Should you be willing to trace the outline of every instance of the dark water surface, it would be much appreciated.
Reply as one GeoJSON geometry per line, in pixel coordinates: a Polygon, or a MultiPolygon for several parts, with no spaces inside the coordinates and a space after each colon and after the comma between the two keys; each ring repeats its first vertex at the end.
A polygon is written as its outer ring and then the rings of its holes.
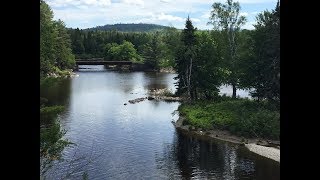
{"type": "Polygon", "coordinates": [[[87,172],[89,179],[260,179],[280,179],[280,165],[274,161],[253,154],[242,147],[228,143],[215,141],[197,137],[192,137],[176,131],[171,122],[179,117],[174,112],[179,106],[179,102],[150,101],[146,100],[136,104],[129,104],[128,100],[147,96],[148,89],[159,88],[168,88],[174,90],[174,74],[162,73],[146,73],[142,72],[124,73],[101,70],[84,69],[78,72],[79,76],[71,79],[65,79],[49,87],[42,87],[41,96],[48,98],[52,104],[65,105],[66,109],[59,117],[62,128],[67,130],[65,137],[78,145],[64,149],[64,162],[56,164],[48,174],[48,179],[58,179],[71,172],[70,179],[81,179],[83,172],[87,172]]]}

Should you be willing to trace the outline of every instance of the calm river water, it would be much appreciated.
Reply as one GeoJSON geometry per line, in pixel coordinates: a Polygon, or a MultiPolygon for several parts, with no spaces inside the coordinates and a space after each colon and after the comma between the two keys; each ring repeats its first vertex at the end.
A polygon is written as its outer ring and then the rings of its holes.
{"type": "MultiPolygon", "coordinates": [[[[68,179],[81,179],[83,172],[87,172],[89,179],[216,179],[250,179],[265,180],[280,179],[280,165],[274,161],[253,154],[242,147],[228,143],[188,136],[176,131],[171,122],[179,117],[174,112],[179,106],[178,102],[145,101],[135,104],[129,104],[128,100],[147,96],[147,90],[155,88],[167,88],[174,90],[174,80],[175,74],[135,72],[129,73],[108,71],[96,65],[95,69],[80,69],[79,76],[71,79],[65,79],[49,87],[41,87],[41,96],[48,98],[52,104],[64,105],[66,109],[59,117],[61,127],[67,131],[65,137],[77,145],[65,149],[63,157],[65,161],[56,164],[48,174],[48,179],[59,179],[69,173],[73,175],[68,179]]],[[[231,90],[223,86],[222,91],[228,94],[231,90]]],[[[240,95],[248,96],[244,90],[240,95]]]]}

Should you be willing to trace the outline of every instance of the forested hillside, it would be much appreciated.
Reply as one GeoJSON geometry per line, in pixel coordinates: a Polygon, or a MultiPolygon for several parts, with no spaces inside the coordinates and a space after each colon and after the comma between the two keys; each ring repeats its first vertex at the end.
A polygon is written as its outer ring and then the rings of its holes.
{"type": "Polygon", "coordinates": [[[166,26],[165,26],[154,24],[147,24],[143,23],[135,24],[134,23],[128,24],[123,24],[119,23],[121,24],[115,24],[111,25],[109,24],[102,26],[96,26],[98,27],[83,29],[92,31],[96,30],[105,31],[114,30],[124,32],[146,32],[162,30],[170,27],[166,26]]]}

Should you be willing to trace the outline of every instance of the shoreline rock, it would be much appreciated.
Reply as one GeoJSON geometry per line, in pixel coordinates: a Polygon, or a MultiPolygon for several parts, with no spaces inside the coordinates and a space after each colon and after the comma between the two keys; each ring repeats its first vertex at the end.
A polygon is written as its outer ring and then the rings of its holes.
{"type": "Polygon", "coordinates": [[[251,143],[245,145],[248,150],[252,152],[265,157],[271,159],[280,163],[280,150],[276,148],[272,147],[268,147],[255,144],[251,143]]]}
{"type": "Polygon", "coordinates": [[[132,104],[133,104],[141,102],[145,100],[146,99],[148,98],[143,97],[142,98],[138,98],[131,100],[127,101],[132,104]]]}
{"type": "Polygon", "coordinates": [[[155,100],[153,99],[157,100],[172,101],[182,101],[183,99],[183,98],[176,96],[174,96],[174,95],[171,91],[166,88],[161,88],[163,89],[150,89],[148,93],[149,95],[148,100],[155,100]]]}
{"type": "Polygon", "coordinates": [[[160,72],[169,73],[176,73],[176,71],[171,67],[167,67],[169,68],[162,68],[158,71],[160,72]]]}
{"type": "Polygon", "coordinates": [[[67,74],[66,75],[62,75],[54,72],[50,73],[47,74],[47,77],[58,78],[65,78],[72,77],[70,78],[76,77],[80,76],[79,75],[73,72],[71,68],[70,70],[66,70],[67,74]]]}
{"type": "Polygon", "coordinates": [[[183,100],[179,97],[176,97],[164,96],[148,96],[148,100],[157,100],[172,101],[180,101],[183,100]]]}
{"type": "Polygon", "coordinates": [[[201,136],[209,137],[210,138],[232,143],[240,145],[244,145],[249,151],[265,157],[271,159],[280,163],[280,141],[273,141],[255,138],[246,138],[240,137],[233,135],[230,134],[230,132],[221,130],[207,130],[197,129],[194,127],[190,125],[183,125],[184,117],[180,116],[178,120],[176,122],[172,122],[176,129],[178,129],[186,132],[189,134],[193,134],[201,136]],[[273,143],[277,145],[278,146],[272,147],[271,147],[273,143]]]}

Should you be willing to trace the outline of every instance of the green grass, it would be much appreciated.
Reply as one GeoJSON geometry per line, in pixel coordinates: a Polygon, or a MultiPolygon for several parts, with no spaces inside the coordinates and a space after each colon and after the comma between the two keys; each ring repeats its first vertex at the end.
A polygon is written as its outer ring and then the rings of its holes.
{"type": "Polygon", "coordinates": [[[269,102],[265,101],[259,102],[251,100],[245,99],[238,99],[234,100],[225,98],[217,102],[196,102],[192,104],[183,104],[179,107],[179,111],[182,116],[186,117],[185,124],[189,124],[198,128],[202,128],[206,130],[213,129],[227,130],[234,134],[239,136],[250,137],[254,137],[274,139],[279,139],[280,135],[280,115],[279,111],[275,105],[269,102]]]}

